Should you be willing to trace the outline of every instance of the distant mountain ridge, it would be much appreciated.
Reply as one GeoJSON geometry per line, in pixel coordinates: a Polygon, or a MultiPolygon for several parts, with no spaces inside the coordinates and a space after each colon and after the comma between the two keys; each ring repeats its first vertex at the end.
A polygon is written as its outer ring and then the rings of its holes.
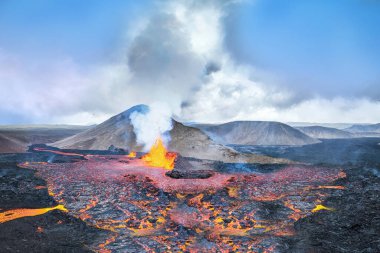
{"type": "Polygon", "coordinates": [[[236,121],[217,125],[198,124],[193,126],[200,129],[216,142],[224,144],[249,145],[305,145],[317,143],[320,141],[311,137],[292,127],[280,122],[264,121],[236,121]]]}
{"type": "Polygon", "coordinates": [[[16,153],[25,152],[28,146],[32,144],[36,144],[52,142],[59,140],[78,133],[87,129],[87,126],[56,125],[50,127],[47,125],[23,125],[19,126],[15,125],[13,126],[0,126],[0,153],[16,153]]]}
{"type": "Polygon", "coordinates": [[[355,136],[354,134],[346,131],[337,129],[335,128],[319,126],[308,126],[306,127],[296,127],[296,128],[305,134],[313,138],[320,139],[331,139],[350,138],[354,138],[355,136]]]}
{"type": "Polygon", "coordinates": [[[343,130],[355,124],[351,123],[327,123],[309,122],[283,122],[286,124],[290,126],[295,128],[302,127],[318,126],[332,128],[343,130]]]}
{"type": "Polygon", "coordinates": [[[378,124],[356,124],[350,127],[345,129],[347,131],[354,133],[380,133],[380,123],[376,123],[378,124]]]}

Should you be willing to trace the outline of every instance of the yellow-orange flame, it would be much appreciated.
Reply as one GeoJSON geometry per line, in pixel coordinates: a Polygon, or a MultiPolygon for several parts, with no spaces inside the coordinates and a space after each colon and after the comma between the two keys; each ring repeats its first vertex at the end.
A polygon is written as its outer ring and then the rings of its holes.
{"type": "Polygon", "coordinates": [[[158,138],[155,143],[151,148],[149,152],[141,158],[144,162],[146,162],[149,166],[156,167],[164,168],[170,170],[174,169],[174,163],[177,156],[177,154],[173,152],[168,152],[165,147],[161,138],[158,138]]]}
{"type": "Polygon", "coordinates": [[[131,151],[127,156],[129,158],[135,158],[136,156],[136,152],[135,151],[131,151]]]}

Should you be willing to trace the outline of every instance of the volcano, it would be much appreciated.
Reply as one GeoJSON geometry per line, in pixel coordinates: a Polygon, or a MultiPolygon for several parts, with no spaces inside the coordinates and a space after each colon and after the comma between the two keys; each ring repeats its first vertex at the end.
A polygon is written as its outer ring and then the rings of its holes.
{"type": "MultiPolygon", "coordinates": [[[[137,105],[119,114],[114,116],[100,124],[80,133],[50,144],[52,146],[64,149],[97,150],[106,150],[112,145],[117,147],[135,151],[140,151],[144,148],[137,143],[134,128],[131,122],[130,115],[135,112],[145,113],[150,108],[145,105],[137,105]]],[[[242,154],[230,148],[215,142],[208,136],[200,130],[194,127],[187,126],[173,119],[172,120],[173,127],[169,132],[171,139],[168,148],[171,151],[177,152],[183,156],[201,159],[213,160],[227,162],[272,163],[287,163],[286,159],[277,159],[261,155],[247,154],[242,154]]]]}
{"type": "Polygon", "coordinates": [[[218,125],[195,125],[195,127],[199,128],[217,143],[225,144],[246,145],[299,145],[306,145],[320,142],[318,140],[313,138],[290,126],[279,122],[259,121],[235,121],[218,125]]]}

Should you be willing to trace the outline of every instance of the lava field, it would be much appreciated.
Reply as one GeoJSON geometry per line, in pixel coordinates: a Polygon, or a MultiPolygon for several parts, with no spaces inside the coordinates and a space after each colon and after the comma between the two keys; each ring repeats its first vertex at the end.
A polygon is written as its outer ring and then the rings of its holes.
{"type": "MultiPolygon", "coordinates": [[[[369,160],[371,152],[362,152],[365,156],[356,156],[357,164],[339,164],[308,163],[302,160],[306,154],[293,156],[294,164],[260,165],[250,164],[227,164],[206,160],[178,157],[165,168],[148,163],[153,159],[141,153],[117,154],[110,152],[93,152],[73,150],[61,150],[44,146],[32,147],[29,153],[0,155],[1,172],[0,183],[0,236],[1,252],[201,252],[379,252],[380,215],[379,210],[380,179],[377,166],[378,145],[374,146],[373,157],[369,160]]],[[[363,147],[371,146],[359,144],[363,147]]]]}
{"type": "MultiPolygon", "coordinates": [[[[281,249],[283,238],[295,235],[294,226],[295,222],[316,212],[327,212],[335,209],[322,204],[327,197],[341,195],[345,187],[333,182],[346,176],[340,168],[335,169],[302,165],[290,165],[269,173],[221,173],[214,170],[209,178],[173,178],[167,175],[167,169],[148,166],[138,158],[121,155],[85,155],[53,150],[40,150],[35,151],[49,152],[81,158],[70,162],[49,163],[45,162],[24,162],[18,166],[37,170],[37,175],[47,181],[49,194],[59,203],[60,209],[84,221],[89,225],[110,232],[108,238],[88,246],[93,250],[103,252],[276,252],[281,249]]],[[[200,167],[212,169],[212,162],[199,160],[187,162],[189,170],[200,167]]],[[[8,214],[7,219],[17,218],[18,211],[14,210],[14,217],[8,214]]]]}

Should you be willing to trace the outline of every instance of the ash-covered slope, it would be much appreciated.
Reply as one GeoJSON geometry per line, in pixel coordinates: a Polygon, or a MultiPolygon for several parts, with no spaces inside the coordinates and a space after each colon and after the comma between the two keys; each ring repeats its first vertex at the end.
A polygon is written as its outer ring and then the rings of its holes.
{"type": "Polygon", "coordinates": [[[53,143],[52,146],[55,146],[59,148],[64,148],[90,150],[106,150],[112,145],[122,148],[132,148],[138,151],[142,148],[137,145],[136,140],[136,136],[133,130],[133,126],[131,123],[129,116],[134,112],[145,112],[150,109],[144,105],[137,105],[119,114],[114,116],[100,124],[78,134],[53,143]]]}
{"type": "Polygon", "coordinates": [[[0,153],[18,153],[23,152],[25,151],[27,147],[27,143],[16,139],[10,138],[10,137],[3,134],[0,134],[0,153]]]}
{"type": "Polygon", "coordinates": [[[313,138],[320,139],[332,139],[347,138],[351,138],[356,137],[352,133],[334,128],[319,126],[309,126],[305,127],[298,127],[296,128],[305,134],[313,138]]]}
{"type": "Polygon", "coordinates": [[[378,124],[372,124],[366,125],[356,124],[350,127],[345,129],[347,131],[354,133],[380,133],[380,123],[376,123],[378,124]]]}
{"type": "Polygon", "coordinates": [[[267,156],[251,154],[243,154],[223,145],[215,143],[212,139],[197,128],[186,126],[181,123],[174,121],[174,128],[170,131],[171,139],[169,149],[176,151],[182,155],[188,157],[193,157],[201,159],[205,159],[221,161],[229,163],[289,163],[288,160],[269,157],[267,156]]]}
{"type": "MultiPolygon", "coordinates": [[[[86,131],[62,140],[51,144],[51,145],[59,148],[74,149],[86,149],[101,150],[108,149],[109,146],[113,145],[120,148],[125,148],[130,150],[141,151],[142,146],[137,144],[133,126],[129,117],[134,111],[144,112],[150,109],[144,105],[139,105],[131,108],[86,131]]],[[[289,161],[281,159],[275,159],[270,157],[247,154],[240,154],[232,149],[216,143],[199,129],[183,125],[183,124],[173,120],[173,129],[169,132],[171,139],[169,146],[169,150],[179,152],[182,156],[229,162],[286,163],[289,161]]]]}
{"type": "Polygon", "coordinates": [[[236,121],[218,125],[194,125],[203,131],[215,141],[219,143],[225,144],[248,145],[304,145],[318,143],[319,141],[306,135],[298,130],[287,125],[279,122],[255,121],[236,121]]]}

